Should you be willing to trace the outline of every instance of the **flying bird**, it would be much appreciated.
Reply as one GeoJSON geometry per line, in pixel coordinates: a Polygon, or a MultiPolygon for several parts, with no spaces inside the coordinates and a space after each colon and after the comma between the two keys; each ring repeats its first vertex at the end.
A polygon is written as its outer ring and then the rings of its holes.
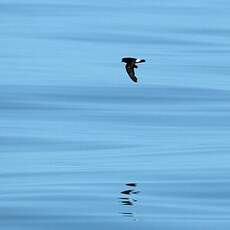
{"type": "Polygon", "coordinates": [[[122,57],[122,62],[126,63],[125,67],[128,74],[131,79],[135,82],[137,82],[137,77],[135,75],[134,68],[138,68],[139,67],[135,64],[141,63],[146,61],[144,59],[140,59],[129,57],[124,57],[123,59],[122,57]]]}

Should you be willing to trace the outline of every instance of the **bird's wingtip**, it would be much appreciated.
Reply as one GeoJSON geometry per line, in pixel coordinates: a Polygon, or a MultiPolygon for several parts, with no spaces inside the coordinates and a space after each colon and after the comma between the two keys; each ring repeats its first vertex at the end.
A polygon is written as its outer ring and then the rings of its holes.
{"type": "Polygon", "coordinates": [[[131,78],[133,81],[133,82],[137,83],[138,81],[137,77],[135,76],[131,78]]]}

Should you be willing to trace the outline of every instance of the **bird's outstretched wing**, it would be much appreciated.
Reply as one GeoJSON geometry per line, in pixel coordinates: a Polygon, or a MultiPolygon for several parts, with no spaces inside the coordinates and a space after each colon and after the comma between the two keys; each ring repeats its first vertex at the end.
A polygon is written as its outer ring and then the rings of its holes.
{"type": "Polygon", "coordinates": [[[137,82],[137,77],[135,76],[134,67],[134,66],[129,65],[131,64],[126,64],[125,68],[126,66],[126,70],[130,78],[135,82],[137,82]]]}

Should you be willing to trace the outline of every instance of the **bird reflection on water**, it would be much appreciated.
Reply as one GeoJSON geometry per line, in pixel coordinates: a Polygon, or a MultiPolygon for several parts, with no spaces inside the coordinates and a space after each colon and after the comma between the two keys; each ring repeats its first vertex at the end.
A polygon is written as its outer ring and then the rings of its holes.
{"type": "Polygon", "coordinates": [[[125,212],[120,212],[123,216],[131,218],[135,221],[137,220],[136,216],[133,210],[134,209],[130,207],[133,206],[134,206],[137,201],[137,199],[133,197],[141,191],[139,191],[136,190],[137,184],[135,183],[127,183],[126,186],[128,186],[126,190],[121,191],[122,196],[120,197],[119,198],[120,201],[122,205],[127,206],[128,210],[125,212]]]}

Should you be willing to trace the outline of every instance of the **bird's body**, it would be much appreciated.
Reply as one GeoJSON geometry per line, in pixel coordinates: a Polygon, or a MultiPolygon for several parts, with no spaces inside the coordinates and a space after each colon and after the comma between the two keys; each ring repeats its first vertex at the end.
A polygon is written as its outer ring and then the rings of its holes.
{"type": "Polygon", "coordinates": [[[135,75],[134,68],[138,68],[139,67],[135,64],[141,63],[146,61],[144,59],[140,59],[129,57],[124,57],[126,58],[122,58],[122,62],[126,63],[125,67],[128,74],[131,79],[135,82],[137,82],[137,77],[135,75]]]}

